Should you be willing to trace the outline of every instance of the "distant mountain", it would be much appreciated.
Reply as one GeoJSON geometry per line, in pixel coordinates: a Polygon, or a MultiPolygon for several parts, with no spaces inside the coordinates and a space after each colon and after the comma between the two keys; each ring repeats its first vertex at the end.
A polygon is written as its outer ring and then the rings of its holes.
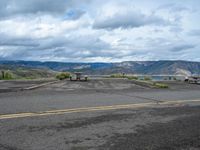
{"type": "Polygon", "coordinates": [[[171,74],[181,75],[200,74],[200,62],[178,61],[169,61],[165,60],[167,61],[129,61],[117,63],[76,63],[50,62],[28,61],[0,61],[0,71],[3,65],[4,66],[9,66],[14,68],[18,67],[31,68],[48,69],[56,71],[66,71],[73,72],[80,71],[86,74],[103,74],[101,75],[118,73],[139,74],[150,74],[148,75],[168,74],[173,75],[171,74]]]}

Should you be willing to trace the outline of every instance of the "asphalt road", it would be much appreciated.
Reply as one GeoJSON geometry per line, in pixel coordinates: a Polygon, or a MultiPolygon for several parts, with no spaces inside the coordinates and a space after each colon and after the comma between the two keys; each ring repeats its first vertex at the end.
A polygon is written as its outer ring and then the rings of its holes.
{"type": "MultiPolygon", "coordinates": [[[[200,101],[193,101],[173,102],[179,100],[200,100],[200,85],[187,84],[178,82],[169,82],[170,89],[152,89],[136,85],[132,81],[113,79],[107,79],[105,80],[95,80],[87,82],[76,82],[64,81],[49,85],[33,90],[13,92],[6,91],[0,93],[0,150],[64,150],[103,149],[123,149],[132,150],[137,149],[141,150],[146,149],[178,149],[185,150],[189,149],[193,150],[200,149],[199,141],[200,135],[200,101]],[[10,115],[10,118],[2,118],[6,115],[10,115]],[[16,115],[25,115],[21,117],[16,117],[16,115]]],[[[17,87],[21,87],[20,83],[18,83],[17,87]]],[[[5,83],[9,85],[13,83],[5,83]]]]}

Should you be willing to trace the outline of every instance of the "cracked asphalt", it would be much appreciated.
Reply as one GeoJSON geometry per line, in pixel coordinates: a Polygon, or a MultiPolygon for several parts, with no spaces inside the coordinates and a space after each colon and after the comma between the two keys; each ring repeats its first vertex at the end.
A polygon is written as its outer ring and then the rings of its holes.
{"type": "MultiPolygon", "coordinates": [[[[124,109],[81,112],[43,116],[6,119],[0,120],[0,150],[91,150],[170,150],[196,150],[200,149],[200,102],[188,102],[181,104],[167,105],[163,106],[158,104],[154,107],[131,108],[124,109]]],[[[0,92],[0,115],[21,113],[28,112],[35,112],[87,107],[134,104],[154,102],[161,102],[179,100],[200,100],[200,85],[182,83],[180,82],[169,82],[170,89],[152,89],[136,85],[132,81],[112,79],[101,80],[92,80],[88,82],[76,82],[64,81],[33,90],[13,92],[13,91],[0,92]]],[[[13,84],[12,81],[6,85],[13,84]]],[[[17,88],[21,86],[18,82],[17,88]]]]}

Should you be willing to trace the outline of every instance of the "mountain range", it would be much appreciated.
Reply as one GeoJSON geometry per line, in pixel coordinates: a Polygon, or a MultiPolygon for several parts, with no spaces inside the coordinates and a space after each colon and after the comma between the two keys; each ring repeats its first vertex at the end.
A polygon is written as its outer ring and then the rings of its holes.
{"type": "Polygon", "coordinates": [[[128,61],[113,63],[82,63],[60,62],[51,62],[29,61],[0,61],[0,70],[5,69],[6,67],[10,70],[12,70],[12,68],[16,68],[20,67],[23,68],[42,69],[46,69],[55,71],[82,72],[85,74],[92,74],[103,75],[119,73],[134,74],[158,75],[160,74],[173,75],[199,75],[200,73],[200,62],[182,61],[176,60],[178,61],[161,60],[163,61],[128,61]]]}

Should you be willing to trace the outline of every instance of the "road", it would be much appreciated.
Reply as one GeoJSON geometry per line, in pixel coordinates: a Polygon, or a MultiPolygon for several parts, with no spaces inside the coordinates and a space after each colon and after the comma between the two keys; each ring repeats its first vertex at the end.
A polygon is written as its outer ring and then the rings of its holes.
{"type": "MultiPolygon", "coordinates": [[[[142,149],[195,149],[200,149],[199,141],[200,135],[200,91],[200,86],[191,84],[169,82],[170,89],[152,89],[136,85],[132,82],[127,80],[108,79],[106,80],[98,80],[86,82],[77,82],[63,81],[32,90],[13,92],[0,92],[0,150],[55,150],[109,149],[142,149]]],[[[30,86],[36,86],[32,82],[30,86]]],[[[18,87],[22,86],[19,83],[18,87]]]]}

